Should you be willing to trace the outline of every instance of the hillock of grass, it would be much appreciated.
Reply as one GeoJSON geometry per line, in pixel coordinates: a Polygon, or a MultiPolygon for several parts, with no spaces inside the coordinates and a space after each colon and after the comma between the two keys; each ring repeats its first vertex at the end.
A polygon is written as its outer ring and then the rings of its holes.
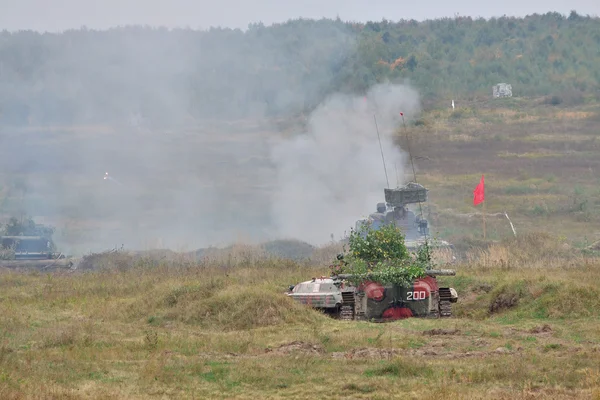
{"type": "Polygon", "coordinates": [[[79,263],[85,267],[75,271],[86,284],[78,286],[75,295],[81,295],[84,291],[89,296],[107,294],[86,289],[96,279],[107,281],[112,288],[111,293],[121,295],[128,292],[132,295],[122,299],[123,307],[108,312],[123,321],[138,320],[148,320],[155,324],[181,323],[210,330],[225,331],[242,330],[293,323],[309,324],[321,317],[318,312],[298,304],[285,295],[288,286],[315,276],[314,269],[290,259],[273,257],[264,252],[262,246],[235,245],[220,251],[215,251],[198,260],[193,255],[168,252],[148,252],[136,253],[120,251],[88,255],[79,263]]]}
{"type": "Polygon", "coordinates": [[[278,257],[296,260],[300,260],[309,259],[313,254],[316,247],[305,242],[297,240],[274,240],[262,244],[262,246],[268,254],[278,257]]]}
{"type": "Polygon", "coordinates": [[[500,317],[521,318],[550,318],[569,319],[600,316],[600,289],[597,284],[600,278],[599,264],[597,259],[567,245],[562,239],[544,232],[538,232],[507,239],[467,253],[465,263],[457,267],[457,276],[441,279],[447,284],[451,285],[457,289],[461,298],[455,309],[456,316],[479,319],[500,317]]]}
{"type": "Polygon", "coordinates": [[[267,285],[245,286],[227,284],[225,280],[215,281],[210,281],[206,283],[200,281],[170,288],[164,287],[150,293],[146,293],[142,300],[137,301],[128,308],[128,315],[148,318],[152,316],[161,320],[165,323],[175,321],[209,330],[226,331],[246,330],[255,328],[273,326],[285,324],[310,324],[315,322],[320,315],[290,299],[282,291],[278,292],[267,285]]]}

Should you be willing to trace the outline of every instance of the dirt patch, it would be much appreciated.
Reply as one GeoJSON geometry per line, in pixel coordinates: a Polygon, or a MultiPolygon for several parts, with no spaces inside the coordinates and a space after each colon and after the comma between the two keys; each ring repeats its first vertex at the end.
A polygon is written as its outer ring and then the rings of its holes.
{"type": "Polygon", "coordinates": [[[227,353],[209,352],[201,352],[197,354],[201,358],[215,360],[225,359],[229,359],[245,357],[249,357],[249,355],[244,355],[231,352],[227,353]]]}
{"type": "Polygon", "coordinates": [[[519,294],[512,292],[500,292],[496,297],[491,303],[489,308],[489,312],[493,314],[501,311],[507,309],[511,308],[517,305],[519,301],[519,294]]]}
{"type": "Polygon", "coordinates": [[[286,355],[294,353],[306,354],[315,355],[321,355],[325,353],[325,350],[320,346],[300,341],[295,341],[290,343],[284,344],[272,349],[269,348],[265,349],[265,353],[273,354],[278,355],[286,355]]]}
{"type": "Polygon", "coordinates": [[[452,359],[479,357],[483,357],[506,354],[512,354],[513,352],[505,348],[499,348],[493,351],[485,351],[447,352],[430,349],[411,349],[407,350],[383,348],[361,348],[343,352],[335,352],[330,355],[334,358],[341,359],[390,359],[399,356],[424,357],[430,357],[452,359]]]}
{"type": "Polygon", "coordinates": [[[529,333],[535,334],[548,333],[552,332],[553,331],[551,327],[547,324],[543,324],[545,325],[533,327],[530,331],[529,329],[529,333]]]}
{"type": "MultiPolygon", "coordinates": [[[[437,352],[433,350],[423,349],[415,350],[411,351],[411,356],[417,356],[422,357],[427,356],[440,358],[453,359],[466,358],[477,357],[481,358],[489,356],[504,355],[509,355],[515,352],[503,347],[499,347],[493,351],[468,351],[462,352],[458,351],[454,352],[437,352]]],[[[517,349],[520,351],[521,349],[517,349]]]]}
{"type": "Polygon", "coordinates": [[[355,349],[345,352],[336,352],[332,353],[332,358],[344,358],[348,359],[361,358],[380,359],[384,359],[391,358],[397,355],[401,354],[401,350],[397,349],[373,348],[358,348],[360,349],[355,349]]]}
{"type": "Polygon", "coordinates": [[[483,339],[480,338],[473,341],[473,346],[480,347],[484,347],[489,345],[490,343],[487,341],[483,339]]]}
{"type": "Polygon", "coordinates": [[[469,358],[477,357],[480,358],[486,357],[489,353],[481,351],[469,351],[465,352],[452,352],[440,354],[415,354],[421,356],[428,356],[426,355],[434,356],[440,358],[452,359],[469,358]]]}
{"type": "Polygon", "coordinates": [[[423,331],[423,335],[435,336],[438,335],[458,335],[460,334],[460,330],[456,329],[433,329],[429,330],[423,331]]]}

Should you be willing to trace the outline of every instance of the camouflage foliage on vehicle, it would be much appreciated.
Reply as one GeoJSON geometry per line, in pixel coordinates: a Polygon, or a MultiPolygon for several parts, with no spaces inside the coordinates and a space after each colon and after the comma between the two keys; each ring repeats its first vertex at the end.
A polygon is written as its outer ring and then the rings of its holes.
{"type": "Polygon", "coordinates": [[[425,270],[431,266],[428,248],[424,247],[414,254],[409,253],[404,242],[405,236],[398,227],[392,224],[387,224],[375,230],[364,227],[360,230],[352,230],[348,242],[348,250],[344,249],[344,254],[339,255],[337,262],[330,267],[335,274],[346,274],[351,276],[350,281],[357,286],[367,279],[373,280],[385,284],[410,285],[414,280],[425,276],[425,270]]]}

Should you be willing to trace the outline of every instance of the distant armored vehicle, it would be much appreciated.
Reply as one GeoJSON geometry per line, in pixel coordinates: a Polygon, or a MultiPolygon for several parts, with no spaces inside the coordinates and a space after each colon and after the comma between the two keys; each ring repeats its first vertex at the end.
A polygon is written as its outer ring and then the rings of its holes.
{"type": "Polygon", "coordinates": [[[453,288],[445,287],[438,287],[436,275],[456,275],[454,270],[427,270],[425,277],[415,280],[411,286],[405,286],[389,284],[383,284],[373,281],[366,281],[357,286],[347,283],[348,275],[334,275],[330,277],[314,278],[291,287],[287,295],[301,303],[323,311],[334,317],[346,320],[366,320],[376,322],[382,322],[413,317],[430,318],[451,317],[451,304],[457,302],[458,298],[457,292],[453,288]]]}
{"type": "Polygon", "coordinates": [[[0,267],[18,268],[19,267],[41,267],[50,265],[59,266],[71,266],[72,262],[63,255],[55,251],[55,245],[52,239],[53,229],[40,224],[36,224],[31,220],[24,224],[19,223],[13,218],[8,226],[4,230],[4,235],[0,235],[0,267]]]}
{"type": "Polygon", "coordinates": [[[52,259],[54,254],[51,239],[40,236],[28,236],[21,235],[17,236],[0,236],[0,247],[14,251],[14,259],[19,260],[27,260],[52,259]]]}
{"type": "MultiPolygon", "coordinates": [[[[363,231],[362,227],[377,230],[383,225],[393,224],[400,228],[405,236],[405,243],[407,248],[414,250],[426,242],[429,235],[429,224],[427,220],[417,215],[412,211],[407,208],[407,204],[422,203],[428,201],[428,190],[423,186],[417,183],[411,182],[403,186],[392,189],[384,189],[385,203],[378,203],[376,207],[376,212],[371,214],[365,219],[357,220],[355,227],[357,232],[363,231]]],[[[435,243],[430,243],[430,246],[439,247],[454,247],[449,243],[438,239],[435,243]]]]}

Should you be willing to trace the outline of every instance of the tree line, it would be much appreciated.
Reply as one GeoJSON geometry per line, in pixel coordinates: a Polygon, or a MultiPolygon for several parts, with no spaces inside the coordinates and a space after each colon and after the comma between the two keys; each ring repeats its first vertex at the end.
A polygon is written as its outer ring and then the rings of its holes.
{"type": "Polygon", "coordinates": [[[250,24],[247,29],[212,28],[204,31],[133,26],[97,31],[84,28],[57,33],[41,33],[26,31],[0,33],[0,124],[9,125],[124,122],[135,123],[142,121],[168,125],[201,118],[247,118],[257,116],[282,116],[308,112],[333,92],[362,94],[376,83],[386,81],[408,81],[417,88],[424,98],[458,98],[477,95],[491,95],[493,85],[502,82],[511,83],[515,96],[544,96],[568,93],[577,101],[600,96],[600,18],[580,15],[573,11],[568,16],[552,12],[524,17],[477,18],[465,17],[445,18],[420,22],[408,20],[359,23],[328,19],[297,19],[267,26],[261,23],[250,24]]]}

